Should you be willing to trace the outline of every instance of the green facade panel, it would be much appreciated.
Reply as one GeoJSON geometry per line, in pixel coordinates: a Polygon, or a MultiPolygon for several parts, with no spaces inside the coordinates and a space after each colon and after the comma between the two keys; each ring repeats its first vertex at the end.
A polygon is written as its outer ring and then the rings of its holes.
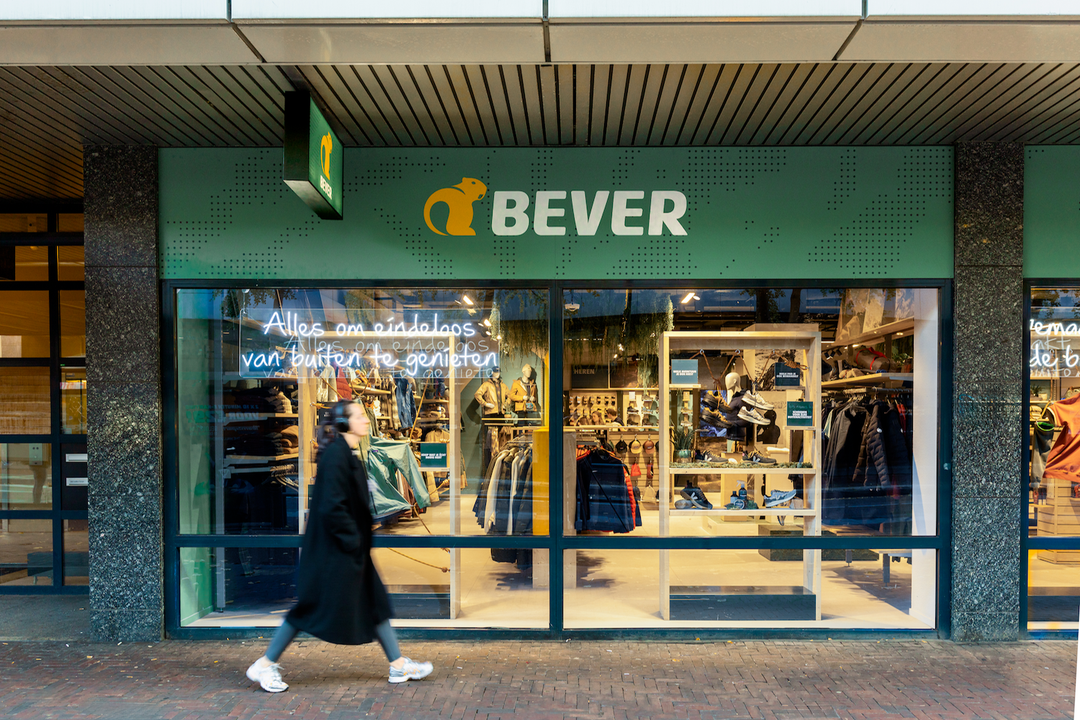
{"type": "Polygon", "coordinates": [[[283,184],[281,149],[164,149],[160,151],[160,226],[162,278],[173,279],[413,280],[688,279],[735,280],[880,278],[948,278],[953,274],[953,154],[948,147],[864,147],[856,148],[650,148],[346,149],[342,221],[321,221],[283,184]]]}
{"type": "Polygon", "coordinates": [[[1080,147],[1075,146],[1026,147],[1024,175],[1024,247],[1023,254],[1024,274],[1025,278],[1080,278],[1080,159],[1080,147]]]}

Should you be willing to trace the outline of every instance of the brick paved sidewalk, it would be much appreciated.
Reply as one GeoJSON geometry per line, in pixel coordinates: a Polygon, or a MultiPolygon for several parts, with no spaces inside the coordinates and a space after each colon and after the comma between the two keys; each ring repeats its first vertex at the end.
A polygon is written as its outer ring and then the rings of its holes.
{"type": "Polygon", "coordinates": [[[837,641],[676,643],[571,642],[404,643],[408,655],[434,661],[437,671],[427,680],[392,686],[386,683],[386,663],[376,645],[347,648],[310,640],[295,644],[282,660],[291,690],[276,696],[259,691],[243,677],[244,668],[264,650],[264,642],[165,642],[156,644],[10,643],[0,644],[0,719],[88,720],[249,718],[254,720],[303,719],[331,720],[440,718],[493,720],[513,717],[517,720],[677,718],[787,720],[797,718],[916,718],[1061,719],[1071,717],[1075,674],[1075,642],[1031,642],[1003,645],[959,645],[946,642],[900,641],[864,642],[837,641]]]}

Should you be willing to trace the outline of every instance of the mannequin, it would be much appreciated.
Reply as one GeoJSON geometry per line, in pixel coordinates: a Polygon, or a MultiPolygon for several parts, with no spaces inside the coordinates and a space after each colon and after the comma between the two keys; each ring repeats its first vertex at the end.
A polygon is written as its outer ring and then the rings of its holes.
{"type": "Polygon", "coordinates": [[[540,409],[536,382],[533,378],[534,372],[532,367],[527,364],[522,367],[522,376],[514,381],[510,393],[510,398],[514,403],[514,412],[526,417],[538,417],[540,409]]]}
{"type": "Polygon", "coordinates": [[[741,389],[740,382],[740,378],[739,374],[735,372],[730,372],[725,377],[725,389],[728,395],[728,400],[730,403],[731,396],[741,389]]]}
{"type": "Polygon", "coordinates": [[[509,391],[506,385],[501,379],[501,372],[498,367],[494,367],[489,377],[484,380],[474,396],[482,409],[484,417],[500,417],[504,415],[509,401],[509,391]]]}

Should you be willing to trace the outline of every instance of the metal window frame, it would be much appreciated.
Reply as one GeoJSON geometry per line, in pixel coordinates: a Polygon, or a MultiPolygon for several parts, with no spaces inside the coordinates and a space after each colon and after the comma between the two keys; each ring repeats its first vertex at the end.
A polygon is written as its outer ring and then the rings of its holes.
{"type": "Polygon", "coordinates": [[[1080,550],[1080,535],[1069,537],[1029,537],[1030,528],[1029,517],[1031,494],[1027,487],[1031,457],[1031,446],[1027,440],[1029,431],[1029,417],[1026,411],[1030,403],[1031,378],[1028,365],[1031,351],[1032,289],[1036,287],[1064,288],[1080,291],[1080,280],[1073,278],[1025,278],[1022,339],[1023,359],[1022,391],[1021,400],[1024,409],[1021,413],[1019,432],[1021,440],[1021,463],[1019,469],[1020,489],[1022,497],[1020,505],[1020,573],[1019,622],[1021,637],[1032,639],[1074,639],[1078,632],[1074,630],[1029,630],[1029,551],[1047,549],[1080,550]]]}
{"type": "MultiPolygon", "coordinates": [[[[495,540],[487,536],[374,536],[374,547],[415,548],[532,548],[549,550],[549,625],[547,629],[470,628],[466,629],[406,628],[399,631],[404,637],[434,639],[569,638],[745,638],[838,637],[852,639],[892,636],[912,638],[947,638],[951,635],[952,439],[953,381],[953,279],[867,280],[866,279],[737,281],[723,280],[539,280],[522,282],[482,280],[427,280],[359,281],[337,280],[161,280],[162,335],[164,520],[166,636],[180,639],[255,638],[265,636],[267,628],[196,628],[179,626],[179,548],[300,547],[300,535],[178,535],[177,377],[175,364],[176,294],[178,290],[230,290],[248,288],[395,288],[399,287],[477,289],[543,288],[548,291],[549,318],[549,427],[563,431],[562,402],[563,374],[563,340],[563,292],[572,289],[637,289],[670,290],[706,289],[921,288],[938,290],[939,337],[937,534],[924,536],[871,536],[762,538],[755,536],[720,538],[563,536],[562,473],[551,473],[549,536],[507,536],[495,540]],[[564,628],[563,555],[564,550],[757,549],[765,548],[932,549],[937,551],[937,628],[933,630],[800,628],[796,629],[717,628],[689,630],[674,628],[571,630],[564,628]]],[[[549,467],[562,468],[562,443],[553,439],[549,447],[549,467]]]]}
{"type": "Polygon", "coordinates": [[[47,519],[52,521],[53,581],[51,585],[19,586],[0,584],[0,595],[45,594],[72,595],[89,595],[89,585],[64,585],[64,565],[63,524],[65,520],[88,520],[88,511],[71,511],[62,509],[62,447],[66,444],[86,444],[87,436],[62,433],[60,377],[64,367],[85,367],[85,358],[60,358],[60,318],[59,293],[66,290],[85,291],[85,281],[60,281],[56,247],[84,245],[84,232],[57,232],[58,214],[83,213],[82,201],[43,201],[36,203],[0,203],[0,213],[46,213],[48,231],[36,233],[0,233],[0,246],[45,246],[48,250],[48,279],[40,281],[13,281],[0,284],[0,291],[43,291],[48,293],[48,308],[50,327],[50,356],[45,358],[0,358],[0,368],[15,367],[49,368],[50,381],[50,432],[39,434],[0,434],[0,443],[9,444],[41,443],[50,445],[52,461],[51,506],[48,510],[0,510],[0,519],[47,519]]]}

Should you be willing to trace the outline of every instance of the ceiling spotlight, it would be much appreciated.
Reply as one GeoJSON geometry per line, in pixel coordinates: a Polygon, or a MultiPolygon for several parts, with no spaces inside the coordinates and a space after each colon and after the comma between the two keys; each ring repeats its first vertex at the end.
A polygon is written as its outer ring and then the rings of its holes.
{"type": "Polygon", "coordinates": [[[701,300],[700,296],[699,296],[696,294],[693,295],[693,300],[697,301],[701,300]]]}
{"type": "Polygon", "coordinates": [[[681,300],[681,304],[688,304],[689,302],[697,297],[695,292],[691,291],[681,300]]]}
{"type": "Polygon", "coordinates": [[[466,294],[463,294],[462,298],[465,303],[466,304],[470,306],[474,305],[474,301],[466,294]]]}
{"type": "Polygon", "coordinates": [[[487,327],[491,327],[491,323],[489,318],[485,318],[483,321],[483,325],[487,327]]]}

